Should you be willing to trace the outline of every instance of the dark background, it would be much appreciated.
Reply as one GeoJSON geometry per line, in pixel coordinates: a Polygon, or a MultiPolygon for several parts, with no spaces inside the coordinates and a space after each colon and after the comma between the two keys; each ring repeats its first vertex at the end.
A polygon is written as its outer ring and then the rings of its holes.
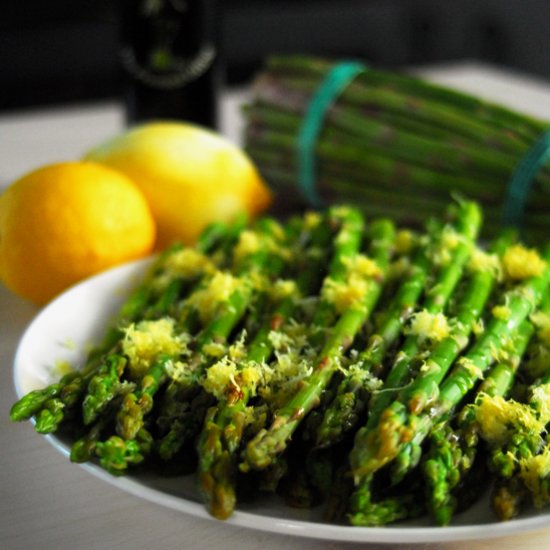
{"type": "MultiPolygon", "coordinates": [[[[224,76],[228,85],[244,83],[260,65],[264,56],[272,52],[301,52],[360,57],[373,64],[395,67],[464,59],[477,59],[522,70],[528,73],[550,77],[550,51],[548,38],[550,19],[550,0],[386,0],[220,0],[220,42],[224,60],[224,76]]],[[[0,18],[0,111],[86,100],[118,97],[121,87],[121,77],[117,56],[119,26],[116,0],[3,0],[0,18]]]]}

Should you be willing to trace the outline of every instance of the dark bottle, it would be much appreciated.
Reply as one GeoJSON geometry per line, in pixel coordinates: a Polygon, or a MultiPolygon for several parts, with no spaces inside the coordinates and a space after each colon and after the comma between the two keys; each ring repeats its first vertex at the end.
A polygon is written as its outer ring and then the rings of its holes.
{"type": "Polygon", "coordinates": [[[214,128],[217,124],[217,93],[219,86],[219,62],[216,47],[216,10],[214,0],[121,0],[121,47],[120,56],[124,74],[125,88],[126,118],[129,125],[155,119],[179,119],[214,128]]]}

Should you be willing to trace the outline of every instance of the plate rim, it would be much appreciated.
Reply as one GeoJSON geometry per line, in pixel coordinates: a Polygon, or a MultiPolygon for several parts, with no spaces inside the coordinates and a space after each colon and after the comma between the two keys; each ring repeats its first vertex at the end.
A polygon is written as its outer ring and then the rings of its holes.
{"type": "MultiPolygon", "coordinates": [[[[237,509],[230,518],[222,521],[226,524],[253,530],[320,540],[372,543],[426,543],[492,539],[522,533],[539,531],[549,527],[550,513],[541,512],[529,517],[478,524],[451,526],[403,526],[365,527],[314,522],[297,519],[276,517],[237,509]]],[[[26,393],[22,387],[21,357],[24,353],[25,345],[42,320],[83,289],[96,286],[101,282],[106,282],[110,292],[116,291],[114,279],[123,275],[137,278],[144,275],[146,267],[152,263],[154,256],[143,258],[122,264],[83,280],[65,291],[39,311],[27,325],[17,345],[13,361],[12,373],[15,390],[18,399],[26,393]]],[[[217,522],[221,521],[210,515],[203,504],[140,483],[138,477],[130,475],[113,476],[92,461],[77,465],[100,480],[138,498],[199,518],[217,522]]],[[[69,458],[70,451],[67,445],[53,433],[42,436],[59,452],[69,458]]]]}

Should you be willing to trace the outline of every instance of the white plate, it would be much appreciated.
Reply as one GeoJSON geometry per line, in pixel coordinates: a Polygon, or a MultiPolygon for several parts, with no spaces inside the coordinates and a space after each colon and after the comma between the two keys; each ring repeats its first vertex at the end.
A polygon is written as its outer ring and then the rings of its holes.
{"type": "MultiPolygon", "coordinates": [[[[100,338],[106,326],[116,313],[128,292],[139,280],[151,260],[141,260],[111,270],[89,279],[67,291],[40,312],[27,329],[20,343],[15,357],[14,378],[18,397],[54,381],[57,376],[55,366],[64,360],[76,365],[83,360],[86,349],[100,338]]],[[[325,524],[321,522],[319,510],[299,510],[286,507],[276,497],[265,496],[252,503],[242,504],[227,522],[234,525],[260,530],[318,539],[346,541],[399,543],[430,542],[499,537],[515,533],[547,528],[550,517],[550,513],[532,512],[512,521],[500,523],[495,521],[486,498],[466,512],[457,516],[451,527],[433,527],[427,519],[383,528],[368,528],[325,524]]],[[[205,510],[197,493],[193,476],[178,477],[140,476],[113,477],[94,464],[81,465],[89,472],[116,487],[145,499],[182,512],[214,521],[205,510]]],[[[56,436],[47,436],[48,441],[68,457],[69,447],[56,436]]]]}

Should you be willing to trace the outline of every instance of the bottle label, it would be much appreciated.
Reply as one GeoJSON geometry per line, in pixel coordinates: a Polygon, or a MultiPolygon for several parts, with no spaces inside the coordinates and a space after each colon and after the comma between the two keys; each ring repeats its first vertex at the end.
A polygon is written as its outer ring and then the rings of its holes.
{"type": "Polygon", "coordinates": [[[128,47],[121,48],[120,57],[122,65],[129,74],[141,82],[153,88],[168,90],[172,90],[180,88],[190,82],[194,81],[207,71],[212,65],[216,56],[216,49],[211,45],[205,45],[200,49],[196,55],[191,58],[177,58],[172,60],[169,72],[161,72],[142,65],[138,61],[132,48],[128,47]]]}
{"type": "Polygon", "coordinates": [[[125,33],[124,44],[120,52],[121,65],[134,79],[152,88],[164,90],[178,89],[195,80],[208,71],[215,61],[216,51],[212,38],[212,28],[213,14],[208,1],[200,0],[126,0],[122,23],[125,33]]]}

